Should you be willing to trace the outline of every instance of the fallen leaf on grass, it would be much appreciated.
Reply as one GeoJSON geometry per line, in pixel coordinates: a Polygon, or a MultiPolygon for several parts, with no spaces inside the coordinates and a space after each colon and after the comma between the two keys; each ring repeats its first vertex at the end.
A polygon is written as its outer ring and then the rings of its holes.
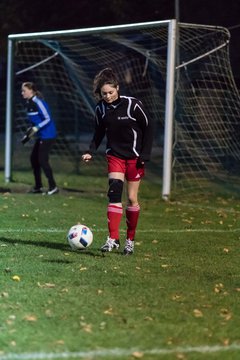
{"type": "Polygon", "coordinates": [[[133,357],[137,359],[142,358],[143,358],[144,354],[143,352],[138,351],[134,351],[132,354],[133,357]]]}
{"type": "Polygon", "coordinates": [[[81,266],[80,271],[86,271],[87,269],[87,267],[82,267],[81,266]]]}
{"type": "Polygon", "coordinates": [[[57,340],[56,339],[55,344],[60,345],[64,345],[65,344],[64,340],[60,339],[61,340],[57,340]]]}
{"type": "Polygon", "coordinates": [[[220,311],[220,316],[224,318],[225,321],[229,321],[232,317],[232,315],[230,311],[228,309],[222,308],[220,311]]]}
{"type": "Polygon", "coordinates": [[[6,320],[6,324],[11,326],[12,324],[13,326],[15,319],[16,321],[16,316],[14,315],[10,315],[8,319],[6,320]]]}
{"type": "Polygon", "coordinates": [[[203,315],[202,311],[198,309],[194,309],[193,312],[195,317],[203,317],[203,315]]]}
{"type": "Polygon", "coordinates": [[[212,308],[212,304],[203,304],[202,307],[205,308],[212,308]]]}
{"type": "Polygon", "coordinates": [[[46,309],[45,314],[48,318],[51,318],[52,316],[52,311],[50,309],[46,309]]]}
{"type": "Polygon", "coordinates": [[[186,359],[186,358],[185,354],[180,353],[179,352],[176,356],[177,359],[182,360],[186,359]]]}
{"type": "Polygon", "coordinates": [[[104,330],[106,327],[106,322],[101,322],[99,326],[100,330],[104,330]]]}
{"type": "Polygon", "coordinates": [[[224,211],[220,209],[220,210],[217,211],[217,215],[220,217],[225,218],[229,217],[228,216],[224,211]]]}
{"type": "Polygon", "coordinates": [[[223,290],[224,286],[222,283],[219,283],[215,285],[214,290],[215,293],[219,293],[223,290]]]}
{"type": "Polygon", "coordinates": [[[166,343],[169,345],[172,345],[173,343],[173,338],[169,337],[171,338],[167,339],[166,343]]]}
{"type": "Polygon", "coordinates": [[[201,221],[201,224],[213,224],[214,222],[210,220],[204,220],[206,221],[201,221]]]}
{"type": "Polygon", "coordinates": [[[37,317],[34,315],[26,315],[23,319],[26,321],[33,322],[37,321],[37,317]]]}
{"type": "Polygon", "coordinates": [[[39,282],[37,283],[38,287],[43,288],[54,288],[56,285],[52,283],[48,283],[40,284],[39,282]]]}
{"type": "Polygon", "coordinates": [[[168,212],[174,211],[174,209],[172,208],[166,208],[165,210],[166,214],[168,212]]]}
{"type": "Polygon", "coordinates": [[[69,292],[68,288],[64,288],[60,291],[63,293],[68,293],[69,292]]]}
{"type": "Polygon", "coordinates": [[[81,326],[83,330],[84,331],[88,333],[91,333],[92,331],[92,324],[88,324],[84,322],[81,322],[81,326]]]}
{"type": "Polygon", "coordinates": [[[223,341],[222,342],[224,346],[229,346],[230,343],[230,339],[223,339],[223,341]]]}
{"type": "Polygon", "coordinates": [[[217,198],[217,199],[220,204],[224,205],[228,205],[228,201],[227,200],[220,197],[217,198]]]}
{"type": "Polygon", "coordinates": [[[8,298],[9,296],[8,292],[2,292],[1,295],[1,297],[8,298]]]}
{"type": "Polygon", "coordinates": [[[21,280],[19,276],[18,275],[14,275],[12,278],[12,280],[20,282],[19,281],[21,280]]]}
{"type": "Polygon", "coordinates": [[[113,310],[110,306],[110,308],[104,311],[104,314],[111,315],[113,315],[113,310]]]}
{"type": "Polygon", "coordinates": [[[144,258],[151,258],[153,256],[150,254],[146,253],[145,255],[144,253],[144,258]]]}
{"type": "Polygon", "coordinates": [[[22,217],[24,217],[28,218],[29,216],[29,214],[22,214],[22,217]]]}
{"type": "Polygon", "coordinates": [[[187,224],[192,224],[192,219],[182,219],[182,222],[189,223],[187,224]]]}

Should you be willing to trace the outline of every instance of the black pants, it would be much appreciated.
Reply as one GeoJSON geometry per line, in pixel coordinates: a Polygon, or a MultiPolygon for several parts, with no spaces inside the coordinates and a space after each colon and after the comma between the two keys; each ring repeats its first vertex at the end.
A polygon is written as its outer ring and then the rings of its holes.
{"type": "Polygon", "coordinates": [[[37,139],[33,147],[32,152],[30,157],[31,165],[32,167],[35,180],[35,188],[38,189],[42,187],[41,171],[42,169],[48,181],[49,188],[51,189],[55,187],[56,183],[54,179],[52,169],[49,163],[49,156],[51,148],[55,142],[55,139],[48,139],[44,140],[40,139],[37,139]]]}

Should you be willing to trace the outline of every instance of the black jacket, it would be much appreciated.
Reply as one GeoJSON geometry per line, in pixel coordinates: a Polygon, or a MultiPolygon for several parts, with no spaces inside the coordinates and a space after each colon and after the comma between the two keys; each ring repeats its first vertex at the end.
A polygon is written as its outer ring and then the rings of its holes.
{"type": "Polygon", "coordinates": [[[103,99],[98,103],[95,109],[95,132],[90,147],[90,153],[95,152],[101,143],[106,134],[107,144],[106,153],[123,159],[132,159],[137,157],[143,161],[148,161],[150,158],[153,136],[153,132],[152,125],[148,118],[141,102],[136,98],[124,96],[120,96],[116,101],[111,104],[107,104],[103,99]]]}

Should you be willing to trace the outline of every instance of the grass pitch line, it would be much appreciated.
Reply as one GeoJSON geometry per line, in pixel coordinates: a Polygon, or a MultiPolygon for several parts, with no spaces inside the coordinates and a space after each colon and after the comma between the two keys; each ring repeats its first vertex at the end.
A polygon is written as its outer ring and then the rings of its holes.
{"type": "Polygon", "coordinates": [[[195,208],[199,210],[202,209],[213,211],[215,212],[221,210],[228,213],[234,214],[238,214],[240,213],[240,209],[238,209],[222,207],[221,204],[217,207],[205,205],[188,203],[180,202],[179,205],[190,208],[195,208]]]}
{"type": "MultiPolygon", "coordinates": [[[[140,233],[174,233],[172,234],[179,233],[233,233],[240,232],[240,228],[230,229],[208,229],[204,228],[190,229],[173,229],[175,230],[167,229],[159,229],[155,228],[157,229],[138,229],[137,232],[140,233]]],[[[9,228],[5,229],[1,228],[0,233],[54,233],[63,233],[67,234],[68,230],[69,229],[49,228],[35,228],[37,229],[30,228],[22,229],[16,228],[18,229],[9,228]]],[[[107,232],[106,228],[96,228],[89,227],[91,228],[93,232],[107,232]]],[[[124,232],[124,230],[120,230],[120,232],[124,232]]]]}
{"type": "Polygon", "coordinates": [[[219,345],[211,346],[185,347],[179,347],[172,349],[154,349],[150,350],[130,349],[108,349],[88,351],[73,352],[51,353],[46,353],[42,352],[38,353],[9,353],[4,355],[0,355],[0,360],[37,360],[60,359],[77,359],[86,358],[96,359],[102,358],[106,359],[110,357],[111,358],[120,358],[127,357],[131,356],[135,352],[143,353],[145,355],[150,355],[157,356],[180,353],[184,354],[195,353],[206,354],[213,353],[233,351],[240,351],[240,344],[230,344],[232,345],[224,346],[219,345]]]}

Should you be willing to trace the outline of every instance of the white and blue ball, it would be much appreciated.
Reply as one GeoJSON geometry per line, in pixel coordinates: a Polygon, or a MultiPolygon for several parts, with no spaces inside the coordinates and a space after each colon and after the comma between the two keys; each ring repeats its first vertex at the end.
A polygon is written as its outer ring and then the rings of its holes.
{"type": "Polygon", "coordinates": [[[71,227],[67,235],[67,240],[70,246],[73,250],[80,250],[84,249],[88,247],[92,244],[93,238],[93,234],[91,230],[85,225],[82,224],[78,224],[71,227]]]}

